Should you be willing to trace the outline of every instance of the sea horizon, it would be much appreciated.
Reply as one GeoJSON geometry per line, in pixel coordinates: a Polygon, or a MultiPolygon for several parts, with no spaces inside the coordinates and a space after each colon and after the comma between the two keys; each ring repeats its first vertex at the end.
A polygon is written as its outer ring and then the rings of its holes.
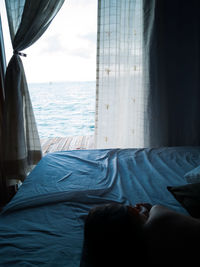
{"type": "Polygon", "coordinates": [[[59,137],[91,135],[94,135],[95,112],[96,81],[51,81],[47,82],[32,82],[28,83],[32,103],[40,139],[47,138],[59,137]]]}
{"type": "Polygon", "coordinates": [[[27,82],[29,87],[29,85],[40,84],[48,84],[63,83],[96,83],[96,81],[94,80],[83,81],[79,81],[71,80],[72,81],[66,80],[67,81],[63,80],[63,81],[61,80],[59,81],[45,81],[47,82],[43,81],[27,82]]]}

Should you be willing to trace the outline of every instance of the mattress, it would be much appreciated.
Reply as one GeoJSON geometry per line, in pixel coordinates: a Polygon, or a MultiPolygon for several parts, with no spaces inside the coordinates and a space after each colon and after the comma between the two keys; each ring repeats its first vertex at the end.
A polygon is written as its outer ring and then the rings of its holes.
{"type": "Polygon", "coordinates": [[[104,203],[115,202],[131,205],[141,202],[164,205],[176,211],[187,214],[187,212],[175,199],[169,192],[166,187],[187,184],[184,174],[200,164],[200,147],[165,147],[150,149],[111,149],[66,151],[47,154],[27,177],[15,196],[6,206],[0,215],[0,266],[64,266],[75,267],[79,266],[83,242],[83,230],[84,220],[89,210],[93,207],[104,203]]]}

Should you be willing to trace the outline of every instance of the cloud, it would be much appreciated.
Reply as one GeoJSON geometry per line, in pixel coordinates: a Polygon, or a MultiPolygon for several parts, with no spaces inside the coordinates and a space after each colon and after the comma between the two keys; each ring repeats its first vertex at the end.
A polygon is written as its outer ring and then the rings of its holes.
{"type": "Polygon", "coordinates": [[[61,36],[58,34],[54,34],[56,35],[49,36],[39,45],[37,51],[37,55],[41,56],[46,55],[67,55],[88,59],[92,57],[96,51],[96,47],[95,34],[94,35],[82,36],[78,36],[72,40],[68,42],[65,41],[67,40],[62,40],[61,36]]]}
{"type": "Polygon", "coordinates": [[[38,41],[34,47],[35,51],[37,50],[37,55],[40,56],[45,55],[49,53],[52,55],[70,55],[75,57],[89,59],[93,56],[96,56],[96,26],[97,18],[95,13],[96,9],[96,4],[94,0],[89,1],[87,0],[83,2],[83,0],[72,0],[70,1],[66,1],[48,29],[38,41]]]}
{"type": "Polygon", "coordinates": [[[70,50],[70,52],[68,49],[68,54],[70,54],[70,56],[78,57],[86,59],[90,59],[93,55],[93,51],[88,47],[89,48],[79,48],[70,50]]]}
{"type": "Polygon", "coordinates": [[[28,78],[30,82],[69,80],[95,80],[96,76],[96,39],[97,31],[96,27],[97,23],[97,15],[96,11],[97,0],[69,0],[64,2],[63,6],[56,16],[47,30],[35,44],[28,48],[26,52],[29,56],[24,61],[28,78]]]}
{"type": "Polygon", "coordinates": [[[39,53],[43,54],[50,53],[61,53],[66,50],[62,42],[59,34],[54,34],[56,35],[48,36],[47,37],[40,46],[38,52],[39,53]]]}
{"type": "Polygon", "coordinates": [[[95,32],[91,32],[86,34],[82,34],[78,36],[84,40],[86,40],[90,42],[95,45],[96,45],[97,37],[97,35],[96,30],[95,32]]]}

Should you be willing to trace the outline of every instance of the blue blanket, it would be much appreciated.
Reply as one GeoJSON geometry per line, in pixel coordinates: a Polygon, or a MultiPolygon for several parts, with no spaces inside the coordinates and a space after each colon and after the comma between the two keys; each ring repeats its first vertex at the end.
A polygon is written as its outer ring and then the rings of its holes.
{"type": "Polygon", "coordinates": [[[148,202],[152,204],[161,204],[180,212],[187,214],[186,210],[175,200],[166,187],[186,184],[184,174],[200,164],[200,147],[174,147],[170,148],[144,149],[118,149],[69,151],[47,154],[38,164],[25,180],[18,192],[11,201],[4,209],[0,216],[0,266],[46,266],[50,267],[61,266],[78,267],[80,260],[83,241],[83,231],[84,219],[91,207],[110,202],[119,202],[129,205],[133,205],[139,202],[148,202]]]}

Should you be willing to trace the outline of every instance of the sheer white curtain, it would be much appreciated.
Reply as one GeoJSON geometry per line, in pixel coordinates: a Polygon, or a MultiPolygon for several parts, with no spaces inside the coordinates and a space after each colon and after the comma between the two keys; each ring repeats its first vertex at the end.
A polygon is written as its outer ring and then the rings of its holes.
{"type": "Polygon", "coordinates": [[[4,165],[3,174],[5,179],[9,179],[14,178],[23,180],[27,174],[40,159],[41,157],[41,147],[36,124],[34,116],[27,83],[22,61],[20,57],[22,55],[21,51],[31,45],[40,38],[40,36],[44,33],[63,4],[64,0],[5,0],[8,18],[10,33],[14,54],[11,59],[6,70],[5,85],[4,121],[3,128],[3,167],[4,165]]]}
{"type": "Polygon", "coordinates": [[[98,29],[97,52],[97,80],[96,103],[96,109],[95,142],[97,148],[111,148],[118,147],[122,148],[131,147],[143,147],[144,143],[144,93],[142,81],[143,70],[142,65],[143,58],[142,53],[143,40],[142,0],[98,0],[98,29]]]}

